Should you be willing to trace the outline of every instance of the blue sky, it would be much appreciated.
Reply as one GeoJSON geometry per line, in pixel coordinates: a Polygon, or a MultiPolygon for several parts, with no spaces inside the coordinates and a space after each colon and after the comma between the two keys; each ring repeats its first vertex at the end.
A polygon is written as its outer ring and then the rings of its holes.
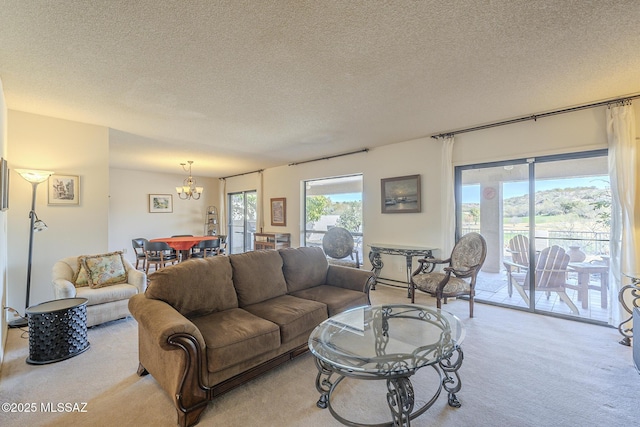
{"type": "MultiPolygon", "coordinates": [[[[609,180],[608,176],[593,176],[591,177],[575,178],[544,180],[540,180],[536,181],[536,190],[541,191],[561,188],[584,187],[609,188],[609,180]]],[[[503,183],[504,199],[528,194],[528,181],[516,181],[516,182],[503,183]]],[[[479,203],[480,199],[480,184],[463,186],[462,193],[462,198],[465,203],[479,203]]]]}

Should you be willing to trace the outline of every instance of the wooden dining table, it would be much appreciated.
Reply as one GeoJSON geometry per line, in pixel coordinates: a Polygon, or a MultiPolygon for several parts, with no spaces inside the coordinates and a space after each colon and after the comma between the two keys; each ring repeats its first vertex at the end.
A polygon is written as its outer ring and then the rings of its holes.
{"type": "Polygon", "coordinates": [[[181,259],[184,260],[188,258],[189,250],[196,245],[202,241],[209,240],[215,240],[219,239],[219,236],[213,236],[209,235],[207,236],[186,236],[166,237],[150,239],[149,241],[154,242],[164,242],[168,244],[171,248],[181,253],[181,259]]]}

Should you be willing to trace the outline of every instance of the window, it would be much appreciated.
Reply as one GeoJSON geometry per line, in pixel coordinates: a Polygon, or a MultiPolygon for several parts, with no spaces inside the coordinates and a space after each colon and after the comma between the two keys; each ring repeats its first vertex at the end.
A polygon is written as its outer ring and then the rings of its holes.
{"type": "Polygon", "coordinates": [[[305,246],[322,246],[322,240],[327,230],[336,226],[346,228],[354,237],[356,249],[359,253],[359,259],[362,260],[362,235],[363,229],[362,200],[363,178],[361,174],[305,181],[305,246]]]}

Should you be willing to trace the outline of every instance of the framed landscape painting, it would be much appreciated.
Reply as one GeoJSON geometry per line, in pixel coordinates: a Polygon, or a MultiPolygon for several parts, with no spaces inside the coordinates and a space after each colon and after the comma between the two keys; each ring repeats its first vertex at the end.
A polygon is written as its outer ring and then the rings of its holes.
{"type": "Polygon", "coordinates": [[[79,176],[75,175],[57,175],[53,174],[48,179],[48,205],[79,205],[79,176]]]}
{"type": "Polygon", "coordinates": [[[168,194],[149,194],[149,213],[173,213],[172,195],[168,194]]]}
{"type": "Polygon", "coordinates": [[[382,213],[417,213],[421,212],[421,192],[420,175],[407,176],[381,179],[381,203],[382,213]]]}

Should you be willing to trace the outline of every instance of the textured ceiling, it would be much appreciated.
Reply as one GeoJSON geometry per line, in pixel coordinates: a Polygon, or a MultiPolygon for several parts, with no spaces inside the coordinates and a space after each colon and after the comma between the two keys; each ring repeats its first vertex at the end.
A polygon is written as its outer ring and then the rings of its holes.
{"type": "Polygon", "coordinates": [[[569,1],[495,0],[475,1],[217,0],[187,1],[127,0],[79,1],[43,1],[3,0],[0,4],[0,75],[10,109],[111,127],[111,167],[183,173],[178,163],[194,159],[194,174],[218,177],[413,139],[436,133],[640,92],[640,0],[569,1]]]}

